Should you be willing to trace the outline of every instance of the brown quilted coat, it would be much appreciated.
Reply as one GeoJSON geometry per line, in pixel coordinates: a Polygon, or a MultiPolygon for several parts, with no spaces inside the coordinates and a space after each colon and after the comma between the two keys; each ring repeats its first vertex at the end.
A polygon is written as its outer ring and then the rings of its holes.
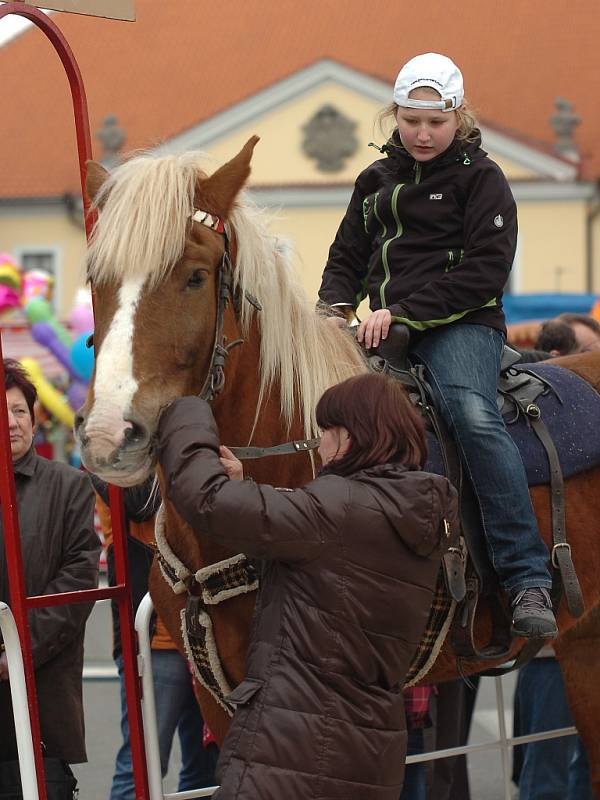
{"type": "Polygon", "coordinates": [[[343,477],[328,471],[302,489],[291,491],[227,478],[218,459],[219,435],[209,406],[201,399],[188,397],[176,402],[163,414],[159,434],[159,458],[165,476],[168,498],[200,535],[213,537],[234,550],[265,561],[247,660],[247,677],[228,698],[238,707],[221,755],[218,774],[221,785],[214,798],[224,800],[398,800],[403,780],[406,738],[402,688],[408,667],[424,630],[445,541],[443,518],[456,525],[456,493],[445,478],[393,464],[383,464],[343,477]]]}

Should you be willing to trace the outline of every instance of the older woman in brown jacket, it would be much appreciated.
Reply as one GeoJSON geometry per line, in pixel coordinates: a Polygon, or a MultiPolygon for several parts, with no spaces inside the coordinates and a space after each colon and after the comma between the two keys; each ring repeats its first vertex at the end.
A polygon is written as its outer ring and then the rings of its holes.
{"type": "Polygon", "coordinates": [[[164,411],[159,430],[159,455],[169,498],[183,517],[200,535],[213,537],[229,547],[265,561],[247,660],[247,677],[227,698],[238,707],[219,761],[217,800],[398,800],[403,780],[406,737],[402,688],[410,662],[425,627],[449,527],[456,525],[456,496],[447,479],[421,471],[427,455],[423,426],[400,385],[383,375],[361,375],[329,389],[317,405],[317,420],[324,433],[319,450],[324,469],[303,489],[289,491],[245,481],[230,480],[221,460],[218,432],[209,406],[199,398],[183,398],[164,411]]]}

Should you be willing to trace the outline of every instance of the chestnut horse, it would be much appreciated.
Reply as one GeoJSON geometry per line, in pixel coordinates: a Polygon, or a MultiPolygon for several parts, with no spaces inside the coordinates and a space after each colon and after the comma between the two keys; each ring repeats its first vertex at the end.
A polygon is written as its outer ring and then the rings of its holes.
{"type": "MultiPolygon", "coordinates": [[[[92,161],[88,167],[88,192],[100,212],[88,254],[88,275],[96,292],[95,369],[87,401],[77,416],[76,429],[85,466],[105,480],[124,487],[139,483],[155,468],[154,436],[161,409],[177,397],[202,392],[216,351],[225,359],[223,385],[216,386],[213,408],[224,445],[233,446],[272,446],[317,435],[313,408],[326,387],[367,368],[352,339],[313,310],[292,270],[286,246],[267,231],[261,215],[240,193],[249,173],[255,138],[231,161],[207,177],[197,153],[174,156],[138,156],[109,173],[92,161]],[[222,317],[223,348],[214,348],[219,325],[220,275],[228,265],[227,241],[233,262],[231,297],[222,317]],[[226,222],[226,238],[220,220],[226,222]]],[[[588,750],[596,793],[600,798],[600,693],[595,673],[600,660],[600,540],[597,529],[600,519],[600,468],[596,468],[568,480],[566,488],[566,516],[569,537],[587,611],[577,623],[561,608],[556,649],[568,689],[572,712],[588,750]]],[[[243,678],[247,637],[254,598],[245,593],[210,608],[217,649],[228,683],[233,686],[243,678]]],[[[233,555],[195,534],[166,502],[166,537],[171,550],[192,572],[233,555]]],[[[247,461],[245,471],[257,481],[292,487],[308,482],[315,471],[309,453],[247,461]]],[[[174,594],[155,565],[150,583],[154,604],[178,647],[183,648],[179,617],[185,597],[174,594]]],[[[600,354],[587,354],[558,360],[600,390],[600,354]]],[[[199,689],[203,715],[219,739],[224,735],[229,718],[208,692],[199,689]]],[[[549,541],[551,530],[548,486],[531,490],[542,534],[549,541]]],[[[426,681],[444,681],[458,675],[452,651],[444,648],[426,681]]],[[[487,623],[484,609],[479,627],[485,639],[487,623]]],[[[469,664],[466,671],[476,672],[488,665],[469,664]]]]}

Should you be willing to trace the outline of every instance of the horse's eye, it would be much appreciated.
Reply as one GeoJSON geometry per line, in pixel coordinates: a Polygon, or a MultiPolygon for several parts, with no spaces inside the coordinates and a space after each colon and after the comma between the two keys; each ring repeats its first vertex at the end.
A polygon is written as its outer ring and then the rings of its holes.
{"type": "Polygon", "coordinates": [[[88,349],[94,348],[94,337],[92,333],[86,340],[85,344],[88,349]]]}
{"type": "Polygon", "coordinates": [[[196,289],[200,288],[203,284],[205,279],[205,275],[204,271],[200,269],[195,269],[191,274],[187,282],[186,288],[191,289],[196,289]]]}

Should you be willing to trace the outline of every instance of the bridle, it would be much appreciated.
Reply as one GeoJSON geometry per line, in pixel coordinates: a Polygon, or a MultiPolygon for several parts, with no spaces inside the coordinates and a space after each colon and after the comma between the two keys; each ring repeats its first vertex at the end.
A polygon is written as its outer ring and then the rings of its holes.
{"type": "MultiPolygon", "coordinates": [[[[230,351],[235,347],[243,343],[244,339],[237,339],[229,343],[224,332],[224,324],[225,312],[231,302],[238,314],[241,300],[233,291],[233,266],[231,256],[230,238],[226,224],[220,218],[202,210],[197,210],[191,219],[202,224],[223,237],[224,247],[223,255],[217,270],[217,307],[213,348],[205,381],[199,395],[203,399],[210,403],[222,392],[225,386],[225,364],[230,351]]],[[[236,457],[246,460],[281,455],[287,455],[314,450],[319,446],[320,438],[293,441],[270,447],[235,447],[229,448],[236,457]]],[[[243,296],[259,313],[263,308],[259,301],[246,291],[243,296]]]]}

